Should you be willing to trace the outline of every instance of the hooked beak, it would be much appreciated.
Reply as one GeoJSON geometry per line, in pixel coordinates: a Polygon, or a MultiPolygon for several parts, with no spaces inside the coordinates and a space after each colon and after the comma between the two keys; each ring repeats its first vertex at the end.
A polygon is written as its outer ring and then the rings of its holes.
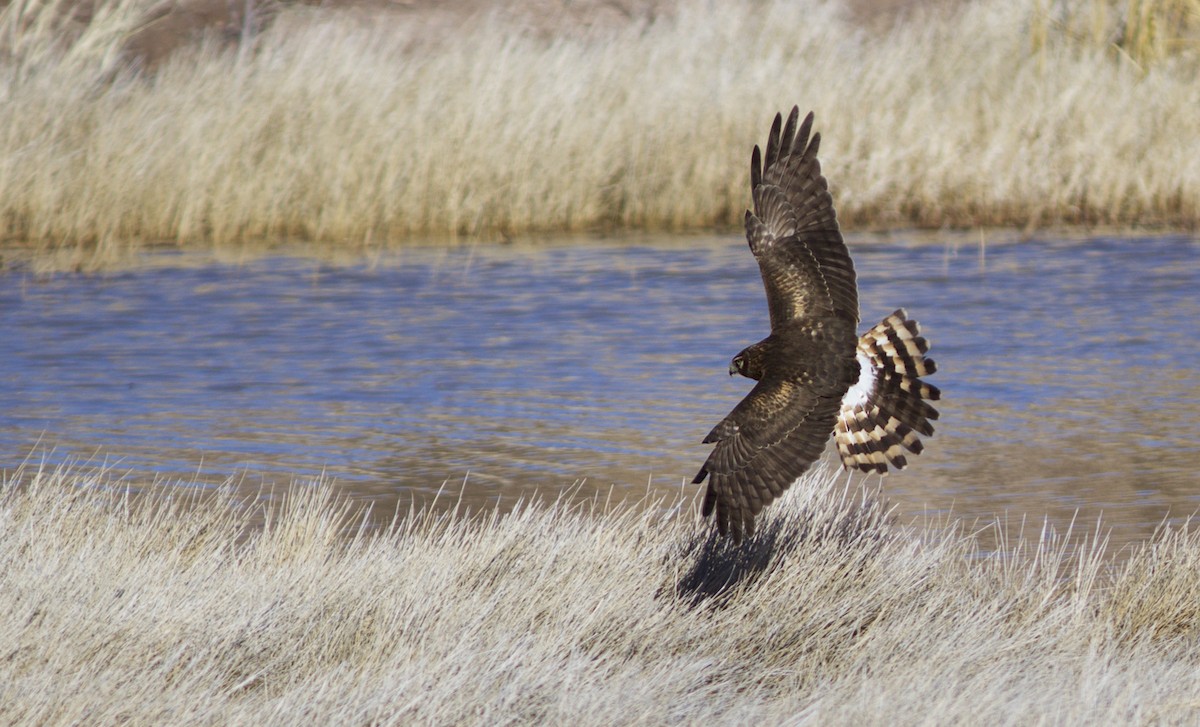
{"type": "Polygon", "coordinates": [[[735,364],[731,362],[729,366],[728,372],[730,376],[732,376],[737,373],[737,368],[735,364]]]}

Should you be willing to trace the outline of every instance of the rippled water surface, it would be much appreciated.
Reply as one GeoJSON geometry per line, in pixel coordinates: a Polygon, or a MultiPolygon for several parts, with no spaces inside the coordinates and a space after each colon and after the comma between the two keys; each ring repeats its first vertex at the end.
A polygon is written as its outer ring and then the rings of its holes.
{"type": "MultiPolygon", "coordinates": [[[[347,490],[388,508],[444,490],[474,505],[511,501],[521,493],[558,491],[584,479],[583,493],[614,487],[618,495],[685,488],[707,453],[703,435],[750,389],[750,381],[725,374],[730,356],[767,333],[765,303],[757,268],[742,240],[729,236],[637,244],[626,242],[412,251],[335,264],[301,256],[256,257],[232,265],[158,253],[123,273],[38,276],[18,268],[0,274],[0,468],[11,471],[24,460],[109,462],[130,476],[220,482],[234,474],[248,487],[326,473],[347,490]]],[[[859,243],[852,248],[859,274],[864,327],[902,305],[922,323],[940,370],[931,380],[945,392],[937,434],[908,470],[886,478],[886,491],[901,514],[1029,517],[1091,528],[1100,512],[1119,543],[1143,538],[1166,516],[1185,516],[1199,508],[1200,350],[1194,328],[1200,316],[1200,244],[1188,238],[1048,241],[981,247],[950,244],[859,243]]]]}

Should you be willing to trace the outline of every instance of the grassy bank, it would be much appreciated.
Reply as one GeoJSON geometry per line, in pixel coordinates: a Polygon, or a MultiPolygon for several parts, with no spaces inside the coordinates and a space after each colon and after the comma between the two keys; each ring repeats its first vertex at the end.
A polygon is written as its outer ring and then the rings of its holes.
{"type": "Polygon", "coordinates": [[[827,472],[812,476],[771,511],[759,536],[737,551],[713,543],[689,501],[576,509],[536,504],[503,518],[402,514],[390,530],[365,532],[325,485],[298,485],[264,505],[180,487],[131,500],[105,472],[29,470],[5,477],[0,512],[0,722],[9,723],[427,724],[814,723],[1130,723],[1194,721],[1200,712],[1200,538],[1186,532],[1163,534],[1120,566],[1103,565],[1097,546],[1070,547],[1049,536],[1010,544],[996,557],[975,558],[975,540],[955,528],[918,531],[892,523],[875,499],[847,493],[827,472]]]}
{"type": "Polygon", "coordinates": [[[587,33],[535,33],[507,16],[478,16],[443,27],[422,24],[420,14],[290,8],[241,50],[183,49],[148,75],[122,72],[121,49],[148,2],[129,0],[103,9],[73,44],[64,44],[40,4],[19,0],[3,10],[0,73],[0,232],[9,241],[110,246],[149,241],[218,242],[289,237],[356,243],[467,235],[488,238],[529,233],[613,229],[670,230],[736,226],[745,207],[749,149],[762,141],[774,111],[796,104],[816,111],[825,162],[842,218],[851,227],[1090,224],[1194,226],[1200,217],[1200,94],[1195,41],[1167,36],[1169,28],[1132,37],[1122,8],[1099,0],[1067,7],[1034,0],[980,0],[878,28],[833,2],[690,3],[587,33]]]}

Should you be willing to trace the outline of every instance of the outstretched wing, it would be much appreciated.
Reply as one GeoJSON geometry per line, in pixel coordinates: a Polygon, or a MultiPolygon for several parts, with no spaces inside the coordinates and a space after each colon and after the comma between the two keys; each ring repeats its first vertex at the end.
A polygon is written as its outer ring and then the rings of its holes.
{"type": "Polygon", "coordinates": [[[809,139],[813,118],[811,111],[797,130],[798,108],[794,108],[781,130],[782,116],[776,114],[764,155],[755,147],[752,158],[751,179],[754,210],[746,213],[745,225],[750,248],[758,261],[766,290],[772,331],[798,317],[832,315],[858,323],[858,300],[855,271],[838,226],[831,196],[817,157],[821,135],[815,134],[809,139]]]}
{"type": "Polygon", "coordinates": [[[761,381],[705,439],[705,443],[717,442],[716,446],[693,482],[697,484],[710,477],[701,512],[706,517],[715,511],[718,528],[722,535],[730,534],[736,542],[754,531],[754,517],[778,497],[821,455],[833,427],[840,404],[840,395],[827,396],[794,380],[773,378],[761,381]]]}

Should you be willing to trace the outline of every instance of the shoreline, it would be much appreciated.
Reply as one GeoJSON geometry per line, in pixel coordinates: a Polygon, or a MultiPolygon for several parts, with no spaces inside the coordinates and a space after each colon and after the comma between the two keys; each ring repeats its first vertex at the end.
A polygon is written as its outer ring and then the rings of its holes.
{"type": "MultiPolygon", "coordinates": [[[[55,246],[42,242],[0,242],[0,275],[97,274],[141,269],[147,267],[187,268],[240,263],[274,257],[310,260],[339,266],[392,264],[403,259],[407,251],[418,254],[486,249],[496,252],[542,250],[576,246],[597,248],[636,245],[675,247],[685,250],[700,244],[744,243],[744,232],[738,228],[650,232],[639,230],[563,233],[531,233],[507,239],[442,238],[342,243],[307,239],[180,243],[165,241],[119,245],[71,244],[55,246]]],[[[985,250],[998,246],[1037,244],[1041,241],[1084,243],[1111,238],[1144,239],[1178,238],[1185,243],[1197,240],[1196,229],[1164,228],[1058,226],[1027,231],[1003,227],[962,230],[906,228],[870,230],[843,229],[844,238],[851,249],[861,245],[940,246],[956,250],[985,250]]]]}

